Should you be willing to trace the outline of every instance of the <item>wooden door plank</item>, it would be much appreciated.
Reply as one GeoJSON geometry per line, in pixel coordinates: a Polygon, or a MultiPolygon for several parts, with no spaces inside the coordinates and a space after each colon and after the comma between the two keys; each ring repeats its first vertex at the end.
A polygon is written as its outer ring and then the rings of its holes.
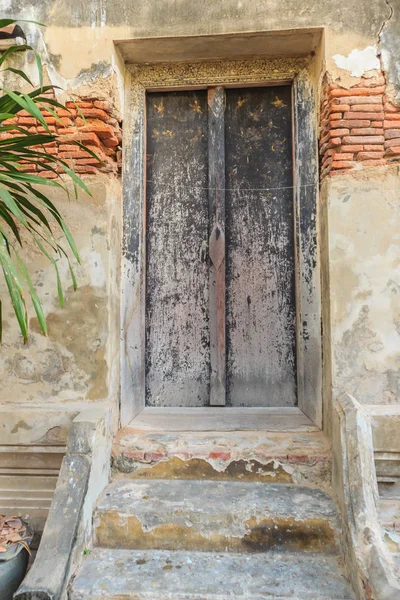
{"type": "Polygon", "coordinates": [[[208,265],[201,257],[208,235],[208,197],[207,193],[208,171],[207,144],[208,135],[207,94],[204,90],[183,92],[157,92],[147,94],[147,174],[146,335],[146,405],[162,407],[183,406],[203,406],[209,403],[209,340],[208,265]]]}
{"type": "Polygon", "coordinates": [[[291,86],[247,89],[227,89],[225,119],[226,167],[226,263],[227,312],[226,323],[227,357],[227,406],[293,406],[297,405],[296,386],[296,328],[292,152],[291,86]]]}
{"type": "Polygon", "coordinates": [[[209,254],[211,262],[209,280],[210,304],[210,359],[211,363],[210,390],[210,406],[223,406],[226,402],[226,343],[225,320],[225,182],[225,153],[224,130],[225,92],[222,87],[208,89],[208,105],[209,109],[208,126],[209,161],[209,205],[210,225],[209,254]]]}

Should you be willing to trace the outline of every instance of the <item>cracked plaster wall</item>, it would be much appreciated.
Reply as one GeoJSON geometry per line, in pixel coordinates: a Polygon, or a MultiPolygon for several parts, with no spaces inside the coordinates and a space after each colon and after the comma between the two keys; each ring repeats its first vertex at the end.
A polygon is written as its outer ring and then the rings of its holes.
{"type": "Polygon", "coordinates": [[[41,335],[33,308],[29,306],[30,322],[30,335],[28,344],[23,344],[9,300],[3,286],[0,291],[3,302],[3,342],[0,354],[0,378],[2,382],[0,393],[0,404],[6,407],[20,405],[35,408],[39,406],[52,407],[65,403],[78,405],[84,401],[108,400],[116,403],[119,377],[118,353],[119,335],[119,251],[120,229],[120,182],[104,175],[85,179],[93,196],[81,193],[79,200],[62,198],[51,190],[50,197],[56,201],[70,226],[82,260],[82,266],[72,261],[78,283],[77,291],[73,291],[67,263],[61,260],[59,264],[65,295],[65,307],[61,308],[58,303],[55,273],[50,263],[29,242],[25,249],[26,262],[34,274],[32,279],[42,301],[47,318],[49,334],[47,338],[41,335]]]}
{"type": "MultiPolygon", "coordinates": [[[[72,97],[89,95],[109,100],[122,115],[124,67],[113,45],[113,39],[287,29],[325,26],[324,48],[325,68],[329,79],[345,87],[354,86],[364,76],[373,76],[381,58],[386,73],[389,97],[400,104],[400,0],[362,0],[358,4],[288,0],[262,0],[255,2],[240,0],[205,0],[201,4],[183,0],[138,0],[76,0],[69,4],[62,0],[44,0],[34,3],[27,0],[1,0],[3,17],[25,18],[45,23],[48,27],[40,29],[34,25],[24,25],[29,41],[38,48],[44,59],[49,80],[63,87],[72,97]]],[[[399,324],[396,305],[400,287],[395,275],[399,225],[395,191],[400,192],[397,168],[383,167],[377,171],[367,170],[334,178],[324,183],[325,213],[323,251],[330,262],[326,264],[325,293],[325,362],[332,351],[332,373],[326,363],[326,398],[330,396],[330,376],[335,396],[347,388],[362,402],[391,403],[398,401],[399,324]]],[[[75,294],[68,290],[65,310],[57,307],[51,270],[29,249],[30,260],[38,269],[36,278],[43,290],[50,330],[49,340],[34,332],[28,346],[22,346],[8,311],[4,309],[6,342],[0,353],[0,375],[4,384],[0,393],[0,402],[50,403],[107,398],[116,393],[118,373],[117,320],[119,247],[117,242],[121,225],[118,182],[99,178],[93,180],[94,198],[79,205],[63,203],[63,207],[84,258],[84,269],[78,270],[79,288],[75,294]]],[[[34,74],[34,62],[29,53],[23,58],[30,73],[34,74]]]]}
{"type": "Polygon", "coordinates": [[[329,224],[329,239],[325,256],[324,281],[330,280],[330,325],[325,321],[325,327],[331,329],[331,341],[332,386],[335,399],[349,391],[363,404],[397,404],[400,397],[400,181],[398,165],[392,167],[360,170],[350,177],[344,175],[332,177],[323,183],[321,200],[324,222],[329,224]]]}

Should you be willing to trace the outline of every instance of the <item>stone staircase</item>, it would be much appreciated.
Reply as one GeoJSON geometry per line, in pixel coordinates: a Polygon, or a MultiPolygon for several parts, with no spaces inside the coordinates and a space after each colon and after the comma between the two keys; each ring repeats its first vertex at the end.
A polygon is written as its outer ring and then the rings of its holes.
{"type": "Polygon", "coordinates": [[[392,476],[390,477],[378,477],[378,483],[380,495],[379,502],[379,508],[378,512],[384,541],[392,559],[394,573],[399,582],[400,580],[400,476],[392,476]]]}
{"type": "Polygon", "coordinates": [[[336,508],[329,494],[330,452],[323,435],[317,430],[294,432],[249,431],[243,432],[171,432],[122,430],[115,441],[113,452],[113,479],[98,501],[93,524],[94,533],[93,548],[85,558],[70,587],[69,600],[224,600],[228,598],[255,600],[276,598],[342,600],[355,598],[342,572],[340,554],[340,527],[336,508]]]}

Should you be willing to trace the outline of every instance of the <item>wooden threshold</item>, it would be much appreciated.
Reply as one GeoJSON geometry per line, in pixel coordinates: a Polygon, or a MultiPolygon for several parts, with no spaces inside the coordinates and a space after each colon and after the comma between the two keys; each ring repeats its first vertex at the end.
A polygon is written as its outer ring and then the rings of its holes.
{"type": "Polygon", "coordinates": [[[318,427],[296,407],[280,408],[248,408],[226,407],[176,408],[171,407],[165,408],[145,407],[131,422],[128,426],[139,430],[158,431],[240,431],[253,430],[276,431],[319,431],[318,427]]]}

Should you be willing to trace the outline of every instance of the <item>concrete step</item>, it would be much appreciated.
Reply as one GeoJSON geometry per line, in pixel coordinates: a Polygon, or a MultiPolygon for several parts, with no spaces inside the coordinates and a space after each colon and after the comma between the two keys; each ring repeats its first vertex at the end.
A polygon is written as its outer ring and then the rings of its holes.
{"type": "Polygon", "coordinates": [[[113,445],[113,469],[115,477],[138,479],[149,479],[154,478],[259,481],[281,483],[292,483],[329,488],[331,479],[331,452],[324,434],[318,430],[297,432],[256,430],[252,431],[153,431],[126,428],[119,431],[113,445]]]}
{"type": "Polygon", "coordinates": [[[354,598],[349,586],[341,574],[337,558],[328,554],[303,554],[270,552],[266,554],[218,554],[202,552],[110,550],[97,548],[85,559],[72,585],[69,600],[226,600],[234,598],[238,600],[271,600],[275,599],[308,600],[349,600],[354,598]]]}
{"type": "Polygon", "coordinates": [[[107,487],[100,498],[94,517],[94,526],[97,545],[118,548],[219,551],[245,551],[256,552],[272,549],[296,550],[317,552],[332,551],[336,548],[337,515],[335,507],[330,497],[320,490],[286,484],[267,484],[258,482],[173,480],[125,481],[116,480],[107,487]]]}

